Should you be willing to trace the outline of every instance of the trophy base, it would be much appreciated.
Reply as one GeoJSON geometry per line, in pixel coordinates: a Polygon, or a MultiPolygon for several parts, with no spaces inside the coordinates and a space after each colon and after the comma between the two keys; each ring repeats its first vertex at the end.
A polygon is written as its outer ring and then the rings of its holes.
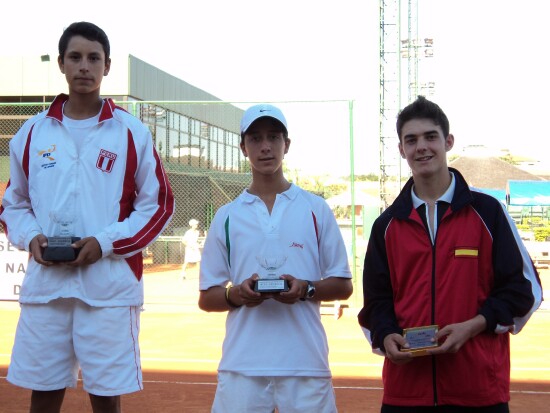
{"type": "Polygon", "coordinates": [[[261,293],[276,293],[285,292],[289,290],[288,280],[284,279],[257,279],[254,285],[254,291],[261,293]]]}
{"type": "Polygon", "coordinates": [[[71,247],[71,244],[79,240],[79,237],[48,237],[48,246],[44,250],[42,257],[45,261],[53,261],[57,262],[66,261],[72,261],[76,259],[80,250],[75,248],[71,247]]]}

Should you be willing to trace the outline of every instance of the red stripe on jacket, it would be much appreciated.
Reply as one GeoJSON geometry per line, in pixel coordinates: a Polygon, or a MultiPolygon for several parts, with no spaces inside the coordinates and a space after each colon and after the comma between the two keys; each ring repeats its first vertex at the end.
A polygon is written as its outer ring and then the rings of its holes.
{"type": "MultiPolygon", "coordinates": [[[[160,184],[158,198],[158,209],[146,225],[137,233],[132,237],[113,242],[113,250],[115,254],[123,255],[131,252],[137,249],[143,249],[157,237],[172,214],[173,210],[173,194],[161,162],[156,151],[154,151],[154,156],[156,161],[155,174],[160,184]]],[[[133,202],[136,196],[135,189],[134,176],[137,169],[137,157],[131,133],[129,130],[128,135],[128,148],[126,172],[124,180],[124,191],[120,206],[120,211],[119,222],[128,217],[133,210],[133,202]]],[[[141,253],[125,259],[138,279],[141,279],[143,267],[142,257],[141,253]]]]}

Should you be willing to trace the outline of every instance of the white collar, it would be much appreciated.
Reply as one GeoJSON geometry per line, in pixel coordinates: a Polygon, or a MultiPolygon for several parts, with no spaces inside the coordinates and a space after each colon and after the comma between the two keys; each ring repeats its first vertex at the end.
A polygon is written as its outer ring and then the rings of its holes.
{"type": "MultiPolygon", "coordinates": [[[[454,195],[456,185],[454,173],[453,172],[449,172],[451,176],[451,182],[449,186],[443,195],[437,199],[436,203],[440,201],[446,202],[450,204],[454,195]]],[[[415,209],[424,204],[427,203],[416,195],[414,189],[414,184],[411,190],[411,192],[413,205],[415,209]]]]}

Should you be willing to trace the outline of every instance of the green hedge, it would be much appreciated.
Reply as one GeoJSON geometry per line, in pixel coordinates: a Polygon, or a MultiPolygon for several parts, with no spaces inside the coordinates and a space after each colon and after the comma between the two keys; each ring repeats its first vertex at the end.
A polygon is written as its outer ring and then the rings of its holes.
{"type": "Polygon", "coordinates": [[[538,227],[533,229],[534,234],[535,238],[535,241],[545,241],[550,238],[550,226],[545,226],[543,227],[538,227]]]}

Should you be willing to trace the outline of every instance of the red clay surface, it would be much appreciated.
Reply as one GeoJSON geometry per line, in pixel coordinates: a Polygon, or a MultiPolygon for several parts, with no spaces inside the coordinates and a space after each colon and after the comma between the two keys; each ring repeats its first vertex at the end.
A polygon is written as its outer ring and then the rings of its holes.
{"type": "MultiPolygon", "coordinates": [[[[208,413],[214,396],[216,381],[215,374],[202,374],[187,372],[166,372],[146,371],[144,375],[145,385],[144,391],[123,396],[122,401],[123,411],[138,413],[178,413],[183,412],[208,413]]],[[[379,412],[382,392],[380,380],[363,378],[347,378],[335,377],[334,382],[339,413],[379,412]]],[[[550,411],[550,383],[536,383],[514,382],[512,386],[512,399],[510,403],[511,411],[515,413],[540,413],[550,411]]],[[[31,392],[15,387],[0,379],[1,412],[20,413],[27,413],[31,392]]],[[[79,384],[79,388],[67,390],[62,412],[69,413],[77,412],[82,413],[92,412],[88,397],[79,384]]],[[[0,369],[0,376],[5,378],[5,369],[0,369]]]]}
{"type": "MultiPolygon", "coordinates": [[[[145,310],[142,314],[140,342],[144,380],[144,391],[122,396],[123,412],[142,413],[209,412],[216,386],[216,368],[220,358],[224,329],[225,314],[205,313],[196,308],[197,288],[196,272],[187,270],[192,279],[181,280],[178,269],[166,268],[171,270],[145,274],[146,298],[145,310]]],[[[356,320],[357,308],[353,307],[357,300],[349,300],[351,307],[344,311],[344,316],[338,319],[324,309],[323,321],[329,338],[330,358],[339,413],[379,412],[382,389],[380,377],[382,358],[372,354],[356,320]]],[[[550,307],[537,311],[522,332],[512,338],[512,376],[511,411],[515,413],[550,412],[550,307]]],[[[28,412],[30,391],[13,386],[5,380],[19,310],[16,302],[0,302],[0,412],[19,413],[28,412]]],[[[68,389],[62,412],[89,413],[92,409],[80,382],[77,389],[68,389]]],[[[543,278],[543,286],[549,278],[550,271],[543,278]]]]}

